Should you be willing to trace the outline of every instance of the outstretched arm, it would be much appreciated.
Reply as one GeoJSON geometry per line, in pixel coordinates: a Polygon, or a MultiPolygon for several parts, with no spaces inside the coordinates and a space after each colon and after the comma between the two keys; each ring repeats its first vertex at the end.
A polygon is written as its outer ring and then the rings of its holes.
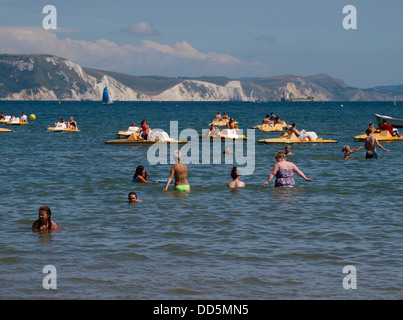
{"type": "Polygon", "coordinates": [[[269,176],[267,181],[261,186],[263,186],[269,183],[270,183],[270,181],[274,178],[277,173],[278,169],[278,165],[277,162],[274,166],[272,171],[269,176]]]}
{"type": "Polygon", "coordinates": [[[361,146],[350,150],[350,153],[354,153],[358,151],[364,147],[361,146]]]}
{"type": "Polygon", "coordinates": [[[377,145],[378,146],[382,149],[387,152],[389,152],[389,150],[385,148],[381,145],[377,139],[375,140],[377,145]]]}
{"type": "Polygon", "coordinates": [[[314,181],[311,179],[306,177],[302,171],[294,164],[294,168],[293,168],[296,173],[300,176],[307,181],[314,181]]]}

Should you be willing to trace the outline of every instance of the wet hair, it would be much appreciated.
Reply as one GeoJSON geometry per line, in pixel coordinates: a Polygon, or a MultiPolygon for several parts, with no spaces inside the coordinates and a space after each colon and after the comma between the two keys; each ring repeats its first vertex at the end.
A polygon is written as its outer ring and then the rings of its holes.
{"type": "MultiPolygon", "coordinates": [[[[38,213],[39,213],[43,211],[45,211],[47,213],[48,217],[48,229],[50,230],[52,225],[51,216],[52,215],[51,210],[48,206],[41,206],[40,208],[39,206],[38,213]]],[[[39,223],[38,227],[39,229],[42,223],[39,219],[39,223]]]]}
{"type": "Polygon", "coordinates": [[[369,126],[374,125],[374,124],[375,123],[371,122],[370,121],[369,126]]]}
{"type": "Polygon", "coordinates": [[[131,199],[130,200],[131,197],[130,196],[134,194],[137,200],[137,194],[134,192],[130,192],[128,195],[129,202],[131,199]]]}
{"type": "Polygon", "coordinates": [[[234,179],[238,178],[239,176],[240,178],[240,174],[239,171],[238,171],[236,166],[234,166],[231,171],[231,177],[234,179]]]}
{"type": "Polygon", "coordinates": [[[366,134],[368,134],[372,133],[372,130],[368,128],[366,131],[366,134]]]}
{"type": "Polygon", "coordinates": [[[182,160],[182,155],[180,151],[181,150],[175,150],[174,154],[174,158],[177,163],[181,162],[182,160]]]}
{"type": "Polygon", "coordinates": [[[342,152],[346,152],[349,146],[347,145],[345,145],[344,147],[343,145],[342,152]]]}
{"type": "Polygon", "coordinates": [[[383,123],[387,123],[387,119],[383,119],[383,123]]]}
{"type": "Polygon", "coordinates": [[[296,127],[296,123],[292,123],[291,127],[292,125],[292,127],[296,127]]]}
{"type": "MultiPolygon", "coordinates": [[[[145,166],[139,165],[136,169],[135,173],[133,177],[133,181],[136,178],[140,175],[141,175],[142,171],[146,168],[143,167],[145,166]]],[[[148,174],[146,174],[146,180],[148,180],[148,174]]]]}
{"type": "Polygon", "coordinates": [[[277,158],[275,159],[279,159],[281,158],[286,159],[286,156],[283,150],[280,150],[275,157],[277,158]]]}

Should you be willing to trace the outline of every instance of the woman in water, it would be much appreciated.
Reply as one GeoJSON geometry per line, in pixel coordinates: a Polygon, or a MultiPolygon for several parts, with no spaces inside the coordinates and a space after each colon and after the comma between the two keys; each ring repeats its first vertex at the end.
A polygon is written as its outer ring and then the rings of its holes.
{"type": "Polygon", "coordinates": [[[272,171],[269,176],[267,181],[263,185],[263,186],[267,184],[275,177],[276,177],[275,183],[275,187],[295,187],[295,184],[293,176],[294,172],[301,176],[301,177],[307,181],[314,181],[306,177],[298,168],[295,164],[286,160],[286,156],[284,151],[279,151],[276,157],[277,162],[274,166],[272,171]]]}
{"type": "Polygon", "coordinates": [[[168,187],[171,182],[173,178],[175,178],[174,189],[175,191],[190,192],[190,186],[187,180],[188,174],[188,167],[180,161],[182,161],[182,156],[180,151],[176,149],[174,156],[177,163],[173,166],[172,166],[170,171],[170,175],[166,184],[164,191],[167,191],[168,187]]]}
{"type": "Polygon", "coordinates": [[[57,226],[55,222],[51,220],[51,213],[52,215],[50,208],[46,206],[42,206],[38,209],[39,219],[34,222],[32,226],[32,230],[35,232],[49,232],[56,231],[58,227],[57,226]]]}
{"type": "Polygon", "coordinates": [[[239,180],[240,176],[239,169],[238,171],[236,166],[234,166],[231,171],[231,176],[233,180],[227,184],[227,187],[232,188],[245,187],[245,183],[239,180]]]}
{"type": "Polygon", "coordinates": [[[136,169],[132,182],[149,183],[158,183],[158,181],[149,181],[148,178],[148,174],[144,167],[144,166],[139,165],[136,169]]]}

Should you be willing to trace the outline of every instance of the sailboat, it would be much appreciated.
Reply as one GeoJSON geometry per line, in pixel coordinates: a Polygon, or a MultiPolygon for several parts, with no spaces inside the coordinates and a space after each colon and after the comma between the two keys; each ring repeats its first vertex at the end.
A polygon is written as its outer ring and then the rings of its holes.
{"type": "Polygon", "coordinates": [[[255,102],[255,98],[254,100],[253,94],[255,90],[253,89],[251,92],[250,96],[250,100],[251,102],[255,102]]]}
{"type": "Polygon", "coordinates": [[[105,86],[103,92],[102,103],[105,104],[113,104],[113,102],[109,94],[108,93],[107,86],[105,86]]]}

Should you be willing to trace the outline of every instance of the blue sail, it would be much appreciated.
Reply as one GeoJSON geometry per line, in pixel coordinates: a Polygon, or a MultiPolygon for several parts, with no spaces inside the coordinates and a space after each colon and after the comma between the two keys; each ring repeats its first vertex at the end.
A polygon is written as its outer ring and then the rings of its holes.
{"type": "Polygon", "coordinates": [[[102,102],[105,104],[111,104],[113,103],[111,98],[108,93],[107,87],[105,86],[103,93],[102,102]]]}

